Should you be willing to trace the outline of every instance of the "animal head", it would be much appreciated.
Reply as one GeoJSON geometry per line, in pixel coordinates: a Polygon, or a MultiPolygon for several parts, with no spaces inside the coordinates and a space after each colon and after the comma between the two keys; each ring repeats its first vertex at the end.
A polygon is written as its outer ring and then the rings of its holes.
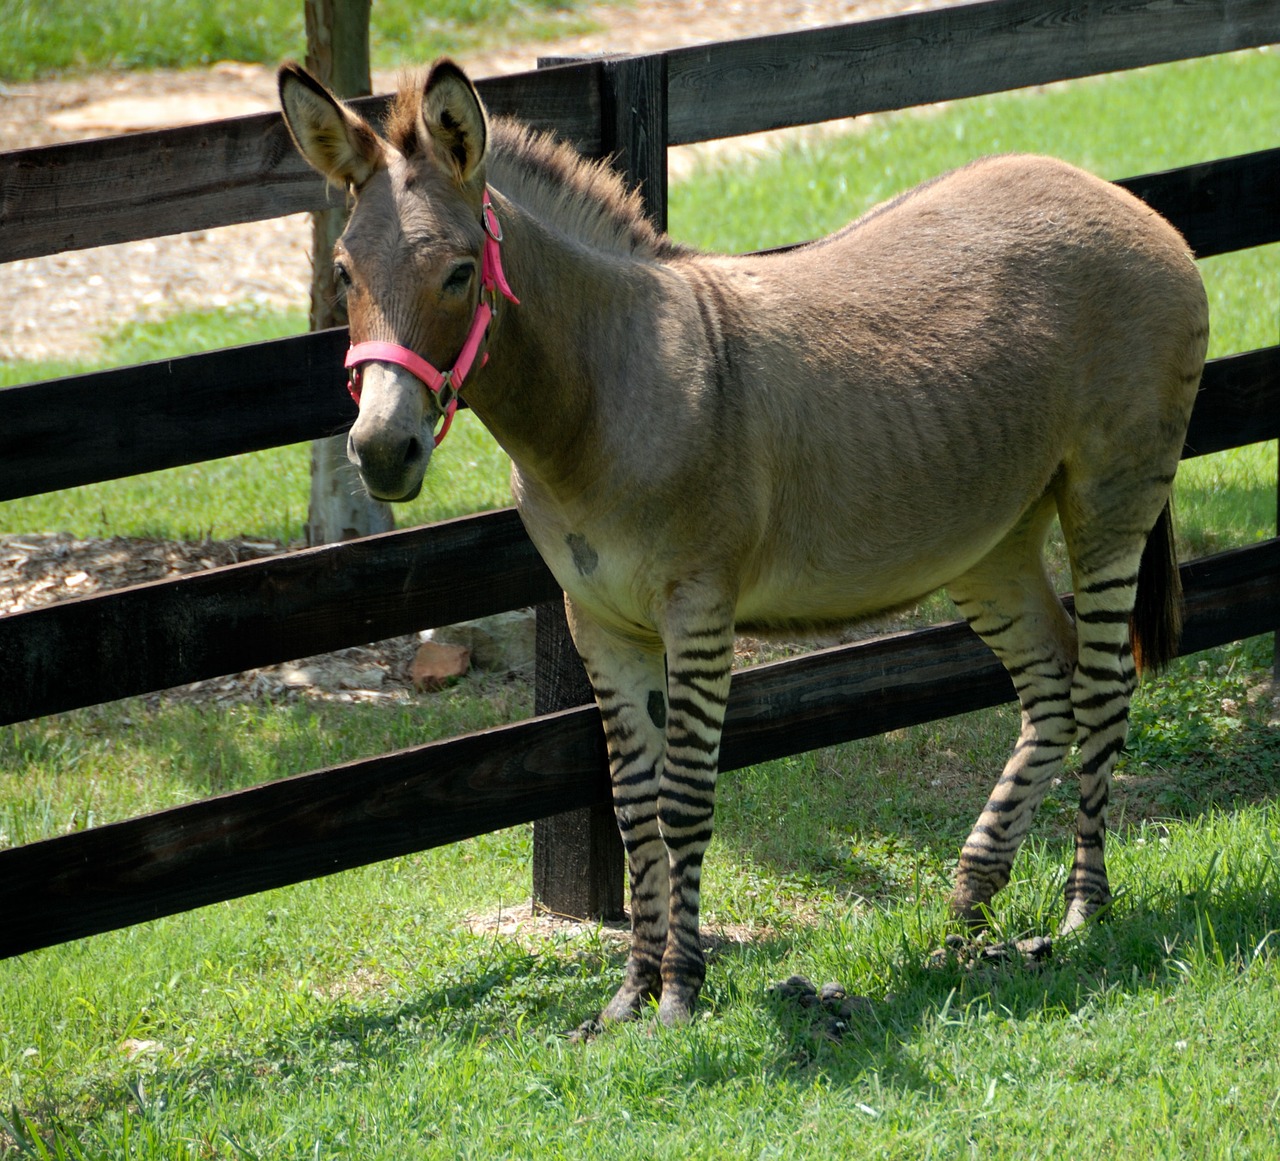
{"type": "Polygon", "coordinates": [[[348,226],[334,248],[335,282],[345,291],[352,344],[382,344],[367,351],[404,350],[402,363],[375,358],[358,368],[360,413],[348,439],[348,454],[374,498],[395,501],[416,497],[435,441],[433,432],[458,386],[447,377],[433,390],[404,366],[416,357],[432,368],[452,368],[467,342],[480,309],[484,247],[485,157],[489,134],[486,114],[472,84],[457,65],[443,58],[430,69],[422,83],[403,86],[388,115],[385,138],[297,64],[283,64],[278,76],[281,105],[287,127],[302,156],[331,183],[346,190],[353,203],[348,226]]]}

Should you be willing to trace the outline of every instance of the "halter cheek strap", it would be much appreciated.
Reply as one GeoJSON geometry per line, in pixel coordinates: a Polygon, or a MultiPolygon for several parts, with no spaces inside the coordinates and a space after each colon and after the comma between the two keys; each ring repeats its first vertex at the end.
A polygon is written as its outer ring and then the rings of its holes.
{"type": "MultiPolygon", "coordinates": [[[[448,432],[457,409],[458,391],[475,363],[495,312],[498,292],[517,305],[519,301],[511,290],[502,268],[500,246],[503,235],[486,187],[483,198],[481,222],[486,236],[481,257],[482,291],[470,329],[453,367],[442,373],[410,349],[391,342],[372,341],[351,345],[343,363],[348,370],[348,389],[358,406],[361,394],[363,364],[370,362],[392,363],[407,370],[421,381],[433,395],[445,419],[433,442],[438,446],[448,432]]],[[[488,359],[486,355],[481,358],[481,366],[488,359]]]]}

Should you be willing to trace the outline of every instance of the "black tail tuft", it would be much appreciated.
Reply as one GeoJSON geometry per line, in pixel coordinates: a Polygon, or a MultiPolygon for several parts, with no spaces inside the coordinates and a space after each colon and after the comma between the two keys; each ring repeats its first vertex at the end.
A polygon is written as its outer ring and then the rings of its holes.
{"type": "Polygon", "coordinates": [[[1140,562],[1136,601],[1130,624],[1131,643],[1138,674],[1157,673],[1177,656],[1182,626],[1182,590],[1174,542],[1172,514],[1170,504],[1166,503],[1147,540],[1140,562]]]}

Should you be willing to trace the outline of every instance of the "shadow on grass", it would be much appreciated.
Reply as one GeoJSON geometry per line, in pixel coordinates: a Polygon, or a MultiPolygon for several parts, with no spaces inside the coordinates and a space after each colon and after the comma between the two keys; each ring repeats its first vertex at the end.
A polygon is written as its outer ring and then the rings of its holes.
{"type": "Polygon", "coordinates": [[[912,946],[894,971],[893,991],[879,999],[861,998],[838,1020],[830,1009],[777,999],[768,1005],[782,1049],[771,1066],[780,1074],[816,1066],[828,1080],[850,1084],[873,1071],[890,1084],[944,1098],[947,1082],[937,1071],[938,1053],[920,1053],[916,1041],[950,1025],[962,1030],[992,1015],[1004,1022],[1070,1020],[1094,1006],[1152,992],[1167,994],[1186,984],[1191,964],[1215,963],[1236,976],[1255,958],[1269,954],[1270,943],[1280,930],[1280,886],[1272,860],[1268,874],[1256,870],[1237,876],[1222,872],[1214,859],[1196,881],[1176,880],[1138,902],[1133,895],[1118,899],[1115,912],[1074,937],[1054,939],[1052,954],[1040,963],[1027,963],[1019,956],[966,963],[964,956],[912,946]]]}
{"type": "MultiPolygon", "coordinates": [[[[80,1092],[80,1100],[95,1108],[94,1132],[106,1132],[115,1117],[160,1115],[166,1104],[202,1103],[212,1094],[234,1106],[266,1090],[328,1093],[358,1090],[389,1074],[437,1069],[467,1058],[497,1069],[523,1067],[540,1076],[564,1067],[581,1076],[565,1055],[604,1053],[602,1071],[589,1070],[590,1084],[608,1084],[613,1067],[626,1071],[659,1066],[676,1084],[709,1088],[740,1081],[743,1067],[774,1082],[861,1087],[873,1073],[886,1088],[916,1092],[938,1101],[950,1100],[957,1079],[946,1074],[951,1053],[928,1046],[969,1035],[987,1018],[1008,1022],[1065,1023],[1092,1006],[1122,1004],[1126,997],[1177,991],[1188,977],[1181,961],[1206,960],[1244,966],[1280,927],[1280,895],[1272,872],[1280,858],[1239,872],[1215,862],[1187,876],[1149,880],[1118,902],[1113,919],[1092,925],[1081,937],[1056,942],[1051,959],[1033,968],[1016,959],[967,968],[954,957],[934,957],[929,932],[895,942],[882,933],[876,953],[892,960],[875,973],[886,989],[855,1004],[833,1035],[827,1013],[770,995],[765,981],[786,975],[785,964],[823,956],[817,945],[831,934],[803,928],[750,941],[724,939],[714,944],[704,1004],[708,1022],[646,1039],[656,1020],[650,1010],[637,1021],[646,1046],[634,1053],[635,1035],[617,1029],[588,1044],[569,1045],[565,1035],[598,1010],[621,979],[626,947],[607,939],[531,950],[505,938],[479,940],[422,988],[409,979],[325,1004],[319,1014],[305,1004],[258,1041],[225,1046],[184,1063],[144,1058],[80,1092]]],[[[56,1107],[36,1104],[25,1111],[52,1131],[61,1123],[56,1107]]]]}

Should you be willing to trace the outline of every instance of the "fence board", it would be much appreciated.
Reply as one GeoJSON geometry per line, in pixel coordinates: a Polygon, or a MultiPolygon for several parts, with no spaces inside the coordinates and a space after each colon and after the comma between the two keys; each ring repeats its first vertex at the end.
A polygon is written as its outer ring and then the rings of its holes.
{"type": "MultiPolygon", "coordinates": [[[[0,957],[462,839],[491,830],[607,801],[609,792],[598,713],[587,707],[344,765],[98,828],[0,852],[0,957]]],[[[724,771],[1001,702],[1013,697],[1009,679],[984,645],[963,624],[953,624],[832,649],[740,672],[731,691],[722,756],[724,771]]],[[[1186,649],[1190,651],[1268,630],[1280,619],[1280,539],[1183,565],[1187,602],[1186,649]]]]}
{"type": "Polygon", "coordinates": [[[679,49],[669,52],[669,143],[674,145],[907,107],[1280,42],[1280,8],[1270,0],[1132,0],[1072,0],[994,0],[828,28],[679,49]]]}
{"type": "MultiPolygon", "coordinates": [[[[867,22],[667,52],[670,145],[978,94],[1280,41],[1280,7],[1268,0],[1197,0],[1096,3],[1089,0],[993,0],[867,22]]],[[[0,261],[324,208],[324,187],[294,152],[277,113],[163,131],[0,154],[0,261]]],[[[556,131],[591,155],[600,150],[599,61],[481,81],[479,88],[494,113],[512,113],[556,131]]],[[[379,110],[383,98],[371,98],[362,108],[379,110]]]]}
{"type": "Polygon", "coordinates": [[[0,262],[323,208],[324,189],[296,152],[279,115],[272,113],[127,136],[114,136],[0,154],[0,262]]]}
{"type": "Polygon", "coordinates": [[[1183,451],[1183,459],[1280,437],[1280,347],[1271,347],[1209,361],[1206,366],[1183,451]]]}
{"type": "Polygon", "coordinates": [[[0,724],[109,700],[512,609],[561,597],[561,592],[528,539],[515,511],[507,510],[297,552],[54,604],[0,618],[0,672],[22,678],[0,682],[0,724]]]}
{"type": "MultiPolygon", "coordinates": [[[[265,113],[173,129],[81,141],[0,154],[0,262],[323,209],[336,197],[298,155],[278,113],[265,113]]],[[[479,89],[493,113],[520,114],[538,128],[553,129],[588,153],[599,149],[598,62],[556,69],[552,82],[530,80],[536,73],[480,81],[479,89]]],[[[383,95],[352,102],[367,117],[379,119],[388,101],[383,95]]]]}
{"type": "MultiPolygon", "coordinates": [[[[0,391],[0,501],[321,437],[350,425],[355,410],[344,387],[341,359],[346,342],[345,331],[337,330],[19,387],[0,391]]],[[[1209,361],[1185,455],[1197,455],[1280,436],[1280,346],[1209,361]]]]}
{"type": "Polygon", "coordinates": [[[0,957],[459,840],[579,805],[584,798],[608,798],[607,766],[597,717],[593,736],[587,710],[580,710],[344,765],[53,840],[0,851],[0,957]]]}
{"type": "Polygon", "coordinates": [[[1272,149],[1117,181],[1171,221],[1182,233],[1199,259],[1280,241],[1280,149],[1272,149]]]}
{"type": "Polygon", "coordinates": [[[343,328],[0,390],[0,501],[318,438],[350,427],[357,411],[345,388],[342,362],[348,339],[343,328]]]}

